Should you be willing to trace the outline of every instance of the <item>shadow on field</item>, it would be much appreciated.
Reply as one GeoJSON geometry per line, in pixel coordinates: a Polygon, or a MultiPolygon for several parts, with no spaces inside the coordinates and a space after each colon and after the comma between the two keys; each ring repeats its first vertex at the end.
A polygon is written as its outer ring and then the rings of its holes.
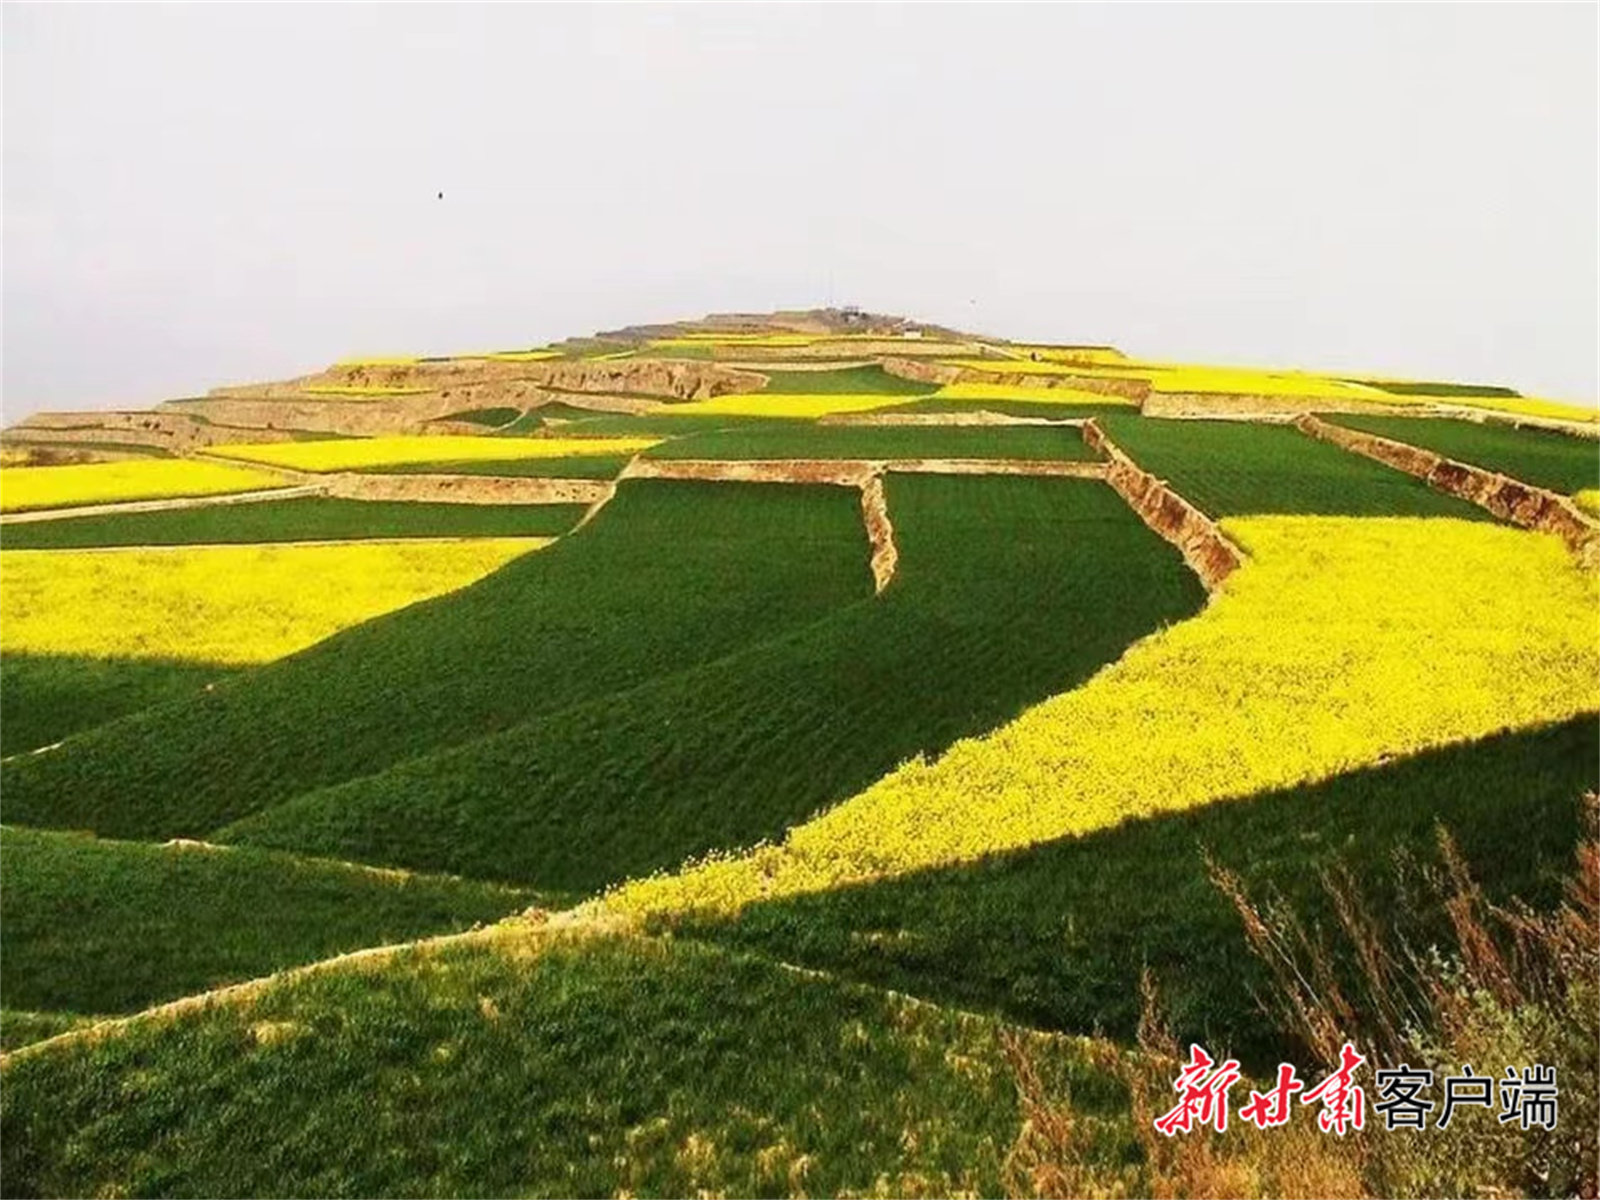
{"type": "Polygon", "coordinates": [[[1249,951],[1235,910],[1207,879],[1203,850],[1234,871],[1255,895],[1281,894],[1311,923],[1333,923],[1318,871],[1337,860],[1347,864],[1378,907],[1425,937],[1445,928],[1438,911],[1414,911],[1404,879],[1432,860],[1436,824],[1449,829],[1491,900],[1517,895],[1539,908],[1555,903],[1579,833],[1579,796],[1597,785],[1600,728],[1591,714],[1551,727],[1450,747],[1308,785],[1186,813],[1137,821],[1097,834],[966,865],[831,892],[753,905],[735,919],[698,918],[679,930],[943,1002],[998,1011],[1036,1026],[1130,1038],[1139,1020],[1139,972],[1153,969],[1177,1036],[1236,1053],[1258,1067],[1289,1050],[1261,1017],[1254,997],[1269,981],[1249,951]]]}

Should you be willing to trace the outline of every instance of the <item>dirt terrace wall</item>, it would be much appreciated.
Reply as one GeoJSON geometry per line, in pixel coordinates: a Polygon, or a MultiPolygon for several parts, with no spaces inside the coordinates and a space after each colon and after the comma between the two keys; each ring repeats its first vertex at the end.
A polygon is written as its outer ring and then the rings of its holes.
{"type": "Polygon", "coordinates": [[[1092,417],[1084,425],[1085,442],[1107,456],[1106,478],[1149,527],[1178,549],[1209,591],[1214,591],[1243,562],[1243,555],[1223,534],[1212,520],[1159,479],[1142,469],[1108,438],[1092,417]]]}
{"type": "Polygon", "coordinates": [[[431,393],[447,394],[475,386],[524,382],[536,389],[687,400],[704,399],[723,394],[757,390],[764,385],[764,376],[705,361],[627,360],[610,361],[561,359],[517,362],[486,359],[469,359],[435,363],[427,362],[336,365],[318,373],[283,381],[212,388],[207,397],[234,399],[303,399],[307,389],[320,386],[424,388],[431,393]]]}
{"type": "Polygon", "coordinates": [[[234,427],[230,441],[282,440],[267,436],[273,431],[289,430],[366,435],[422,431],[428,420],[473,406],[441,393],[429,393],[417,396],[351,400],[298,397],[294,399],[265,399],[218,397],[172,402],[172,408],[163,411],[195,415],[218,425],[234,427]]]}
{"type": "Polygon", "coordinates": [[[1435,489],[1470,501],[1499,517],[1525,528],[1556,534],[1588,565],[1600,564],[1600,525],[1581,512],[1567,497],[1482,468],[1452,460],[1420,447],[1334,425],[1307,414],[1295,423],[1305,433],[1423,479],[1435,489]]]}
{"type": "Polygon", "coordinates": [[[875,594],[881,594],[895,574],[898,561],[898,551],[894,540],[892,523],[889,515],[882,475],[873,475],[861,488],[861,504],[864,524],[872,550],[869,565],[874,578],[875,594]]]}
{"type": "Polygon", "coordinates": [[[1210,393],[1150,391],[1142,406],[1143,415],[1155,417],[1246,415],[1295,415],[1313,411],[1403,415],[1415,412],[1415,407],[1384,402],[1305,395],[1273,395],[1246,393],[1210,393]]]}
{"type": "Polygon", "coordinates": [[[244,431],[195,419],[192,415],[176,411],[162,410],[85,413],[37,413],[5,432],[6,440],[18,442],[100,442],[134,446],[155,446],[178,451],[241,440],[241,435],[264,441],[289,440],[288,433],[258,435],[256,430],[244,431]]]}
{"type": "Polygon", "coordinates": [[[914,381],[942,385],[960,382],[974,382],[1033,389],[1065,388],[1141,401],[1149,391],[1148,380],[1093,374],[1039,374],[1005,370],[1004,362],[997,360],[993,369],[958,366],[945,363],[925,363],[910,359],[894,357],[884,359],[883,366],[888,373],[914,381]]]}
{"type": "Polygon", "coordinates": [[[875,464],[861,460],[718,460],[650,459],[641,457],[633,460],[622,472],[618,479],[647,478],[659,479],[804,484],[825,484],[860,488],[865,486],[878,472],[875,464]]]}
{"type": "Polygon", "coordinates": [[[499,477],[463,475],[337,473],[325,476],[325,495],[364,500],[401,501],[430,501],[467,504],[542,504],[571,503],[594,504],[608,497],[614,486],[607,480],[571,480],[535,477],[499,477]]]}

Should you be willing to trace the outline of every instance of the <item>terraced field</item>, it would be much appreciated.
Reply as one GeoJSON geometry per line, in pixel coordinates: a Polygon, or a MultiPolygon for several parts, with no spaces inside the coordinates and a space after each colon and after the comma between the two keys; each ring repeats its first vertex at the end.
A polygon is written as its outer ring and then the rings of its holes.
{"type": "Polygon", "coordinates": [[[593,456],[630,455],[650,446],[649,439],[627,438],[610,439],[503,438],[492,441],[473,436],[419,435],[279,443],[233,444],[214,447],[212,453],[222,457],[307,472],[353,471],[408,464],[525,459],[571,459],[593,456]]]}
{"type": "Polygon", "coordinates": [[[1600,484],[1600,441],[1539,429],[1441,418],[1421,419],[1369,417],[1342,415],[1333,419],[1339,425],[1428,449],[1445,456],[1562,493],[1575,493],[1600,484]]]}
{"type": "Polygon", "coordinates": [[[105,836],[158,838],[199,835],[306,791],[385,769],[398,761],[512,727],[536,715],[616,692],[731,652],[749,641],[813,619],[870,592],[866,543],[854,495],[845,490],[641,482],[623,484],[616,499],[584,530],[460,592],[365,623],[300,654],[231,681],[184,706],[139,713],[76,739],[62,750],[9,767],[5,778],[8,821],[93,830],[105,836]]]}
{"type": "Polygon", "coordinates": [[[1288,426],[1225,421],[1159,420],[1115,413],[1096,418],[1114,442],[1145,469],[1170,482],[1181,494],[1213,517],[1267,513],[1362,517],[1397,516],[1445,516],[1470,520],[1488,519],[1478,507],[1430,489],[1424,482],[1313,439],[1288,426]]]}
{"type": "Polygon", "coordinates": [[[1015,343],[850,310],[615,329],[526,351],[356,360],[151,413],[93,415],[166,457],[88,467],[0,469],[0,1177],[7,1195],[1591,1194],[1582,1132],[1600,1120],[1587,792],[1600,789],[1600,579],[1586,525],[1534,533],[1298,430],[1299,412],[1352,406],[1329,419],[1591,497],[1600,483],[1594,442],[1440,415],[1459,404],[1544,405],[1508,390],[1144,360],[1104,347],[1015,343]],[[1203,1144],[1151,1131],[1177,1070],[1172,1047],[1194,1042],[1244,1061],[1236,1106],[1280,1061],[1311,1078],[1332,1065],[1327,1030],[1397,1062],[1559,1064],[1563,1139],[1487,1122],[1450,1133],[1318,1140],[1303,1113],[1276,1144],[1241,1121],[1203,1144]],[[169,495],[178,476],[318,483],[428,501],[313,496],[18,520],[22,506],[169,495]],[[902,469],[836,475],[851,485],[724,481],[761,472],[728,464],[713,479],[485,485],[486,477],[605,480],[698,460],[901,460],[902,469]],[[1313,982],[1334,1025],[1294,1018],[1282,963],[1313,982]],[[250,433],[289,406],[327,434],[250,433]],[[989,460],[982,474],[904,470],[904,459],[989,460]],[[1100,460],[1075,424],[1090,417],[1127,464],[1100,460]],[[903,421],[980,412],[1074,424],[903,421]],[[1255,956],[1260,930],[1305,928],[1255,956]]]}
{"type": "Polygon", "coordinates": [[[731,459],[748,460],[802,458],[829,459],[925,459],[948,458],[1089,460],[1097,456],[1085,444],[1079,429],[1068,427],[1053,429],[1021,426],[913,427],[797,424],[791,428],[761,426],[705,433],[668,440],[647,452],[645,457],[669,459],[731,459]]]}
{"type": "Polygon", "coordinates": [[[13,525],[4,532],[5,549],[64,549],[118,546],[255,543],[412,538],[504,538],[553,537],[569,531],[585,513],[584,505],[475,505],[444,503],[391,503],[316,497],[297,498],[150,512],[93,515],[13,525]]]}
{"type": "Polygon", "coordinates": [[[512,914],[542,899],[530,892],[456,879],[379,872],[356,866],[243,849],[105,841],[77,834],[5,826],[0,841],[6,864],[6,937],[0,943],[0,970],[11,977],[5,1001],[9,1007],[57,1013],[115,1014],[379,943],[462,930],[512,914]]]}
{"type": "Polygon", "coordinates": [[[1083,680],[1140,636],[1197,611],[1203,593],[1174,551],[1148,532],[1104,484],[1079,480],[895,475],[886,486],[901,554],[896,578],[880,599],[866,598],[719,659],[432,756],[408,759],[383,773],[297,797],[213,834],[222,840],[587,892],[703,854],[771,839],[906,761],[1000,725],[1034,702],[1083,680]]]}
{"type": "Polygon", "coordinates": [[[19,512],[94,504],[237,493],[285,486],[285,478],[268,472],[213,463],[168,459],[132,460],[78,465],[0,468],[0,512],[19,512]]]}

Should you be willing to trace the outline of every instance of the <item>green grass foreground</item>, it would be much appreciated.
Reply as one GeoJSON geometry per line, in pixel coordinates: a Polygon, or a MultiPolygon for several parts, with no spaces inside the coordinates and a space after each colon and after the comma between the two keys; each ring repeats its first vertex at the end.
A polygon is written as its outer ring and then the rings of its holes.
{"type": "Polygon", "coordinates": [[[539,553],[520,558],[468,588],[368,621],[288,658],[255,669],[192,699],[133,715],[86,733],[51,754],[13,761],[0,772],[8,822],[136,838],[195,837],[310,789],[381,771],[390,765],[704,663],[871,593],[868,550],[856,493],[850,489],[637,481],[625,484],[593,523],[539,553]]]}
{"type": "Polygon", "coordinates": [[[1600,486],[1600,441],[1550,430],[1447,418],[1374,417],[1339,414],[1326,418],[1338,425],[1417,446],[1533,485],[1567,493],[1600,486]]]}
{"type": "MultiPolygon", "coordinates": [[[[995,1193],[1021,1118],[995,1025],[692,943],[658,943],[623,937],[564,940],[531,934],[524,945],[413,954],[383,967],[318,974],[239,1005],[139,1025],[99,1043],[49,1049],[7,1066],[0,1101],[0,1164],[8,1194],[135,1195],[772,1195],[995,1193]]],[[[1115,1103],[1117,1086],[1062,1044],[1056,1082],[1081,1102],[1115,1103]]]]}
{"type": "Polygon", "coordinates": [[[312,496],[149,512],[96,515],[8,525],[4,540],[7,549],[88,548],[106,546],[251,543],[427,537],[514,537],[557,536],[573,528],[586,509],[586,505],[487,505],[428,502],[368,501],[312,496]]]}
{"type": "Polygon", "coordinates": [[[524,726],[278,805],[214,835],[217,839],[583,891],[679,864],[691,856],[780,837],[786,828],[851,795],[912,756],[937,754],[955,740],[990,730],[1039,700],[1080,683],[1141,636],[1198,612],[1205,593],[1174,550],[1145,528],[1108,486],[1086,480],[894,475],[885,484],[901,558],[896,577],[882,597],[864,599],[707,664],[560,712],[541,714],[524,726]]]}
{"type": "Polygon", "coordinates": [[[130,1012],[156,1003],[367,946],[462,930],[549,900],[518,889],[469,881],[389,872],[248,849],[184,847],[100,840],[90,836],[7,826],[0,829],[5,935],[0,941],[0,1002],[7,1008],[64,1013],[130,1012]]]}

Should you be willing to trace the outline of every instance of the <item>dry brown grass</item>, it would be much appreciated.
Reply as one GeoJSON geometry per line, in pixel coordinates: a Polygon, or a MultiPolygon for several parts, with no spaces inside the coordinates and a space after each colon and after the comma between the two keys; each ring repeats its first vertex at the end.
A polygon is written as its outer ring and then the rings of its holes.
{"type": "Polygon", "coordinates": [[[1273,983],[1263,1010],[1323,1068],[1334,1066],[1345,1041],[1355,1042],[1373,1064],[1430,1066],[1440,1080],[1470,1062],[1480,1074],[1539,1063],[1556,1067],[1561,1114],[1555,1132],[1501,1124],[1492,1113],[1465,1112],[1445,1130],[1387,1132],[1373,1115],[1363,1136],[1326,1137],[1310,1119],[1265,1132],[1236,1119],[1226,1132],[1167,1138],[1156,1133],[1152,1120],[1168,1107],[1181,1056],[1160,1009],[1155,981],[1146,973],[1137,1050],[1105,1046],[1103,1066],[1126,1085],[1129,1100],[1120,1137],[1136,1145],[1135,1154],[1107,1153],[1115,1122],[1086,1113],[1050,1094],[1028,1042],[1007,1043],[1025,1122],[1006,1165],[1011,1195],[1107,1197],[1596,1196],[1600,1157],[1600,799],[1585,798],[1588,828],[1560,906],[1542,914],[1519,902],[1497,907],[1486,899],[1448,831],[1438,831],[1439,865],[1423,871],[1409,903],[1432,901],[1449,917],[1449,949],[1411,944],[1395,920],[1379,916],[1347,869],[1336,867],[1322,877],[1337,920],[1336,941],[1309,930],[1287,905],[1251,898],[1237,876],[1210,862],[1213,881],[1235,906],[1251,949],[1268,967],[1273,983]]]}

